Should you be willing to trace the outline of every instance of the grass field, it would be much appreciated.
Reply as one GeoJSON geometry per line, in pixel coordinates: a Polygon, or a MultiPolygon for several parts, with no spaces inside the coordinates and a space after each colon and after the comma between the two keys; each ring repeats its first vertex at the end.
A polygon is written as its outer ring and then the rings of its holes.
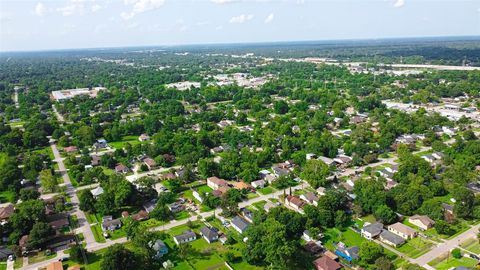
{"type": "Polygon", "coordinates": [[[396,249],[399,251],[412,258],[417,258],[423,254],[424,254],[430,250],[433,245],[432,243],[427,241],[420,237],[416,237],[408,241],[404,244],[396,249]]]}
{"type": "Polygon", "coordinates": [[[257,191],[263,195],[267,195],[273,193],[274,191],[275,190],[271,187],[265,187],[263,188],[257,189],[257,191]]]}
{"type": "Polygon", "coordinates": [[[470,268],[473,268],[477,263],[477,261],[473,259],[469,258],[463,257],[459,259],[456,259],[451,256],[444,255],[444,256],[435,259],[428,263],[431,266],[438,270],[444,270],[453,269],[454,267],[463,266],[470,268]]]}
{"type": "Polygon", "coordinates": [[[3,191],[1,192],[0,193],[0,203],[13,202],[15,201],[16,193],[12,191],[3,191]]]}
{"type": "Polygon", "coordinates": [[[101,228],[100,224],[96,224],[96,225],[91,226],[91,229],[94,236],[96,242],[101,243],[105,243],[106,241],[103,235],[103,232],[101,228]]]}
{"type": "Polygon", "coordinates": [[[132,145],[140,144],[141,143],[138,139],[138,136],[124,136],[121,141],[110,142],[107,144],[114,148],[119,149],[123,149],[127,143],[131,144],[132,145]]]}
{"type": "Polygon", "coordinates": [[[40,251],[35,255],[30,257],[29,255],[28,259],[28,263],[31,264],[37,263],[43,261],[56,257],[57,254],[55,253],[53,253],[47,256],[44,251],[40,251]]]}
{"type": "Polygon", "coordinates": [[[471,238],[462,243],[460,246],[465,249],[475,254],[480,254],[480,244],[478,240],[477,239],[471,238]]]}

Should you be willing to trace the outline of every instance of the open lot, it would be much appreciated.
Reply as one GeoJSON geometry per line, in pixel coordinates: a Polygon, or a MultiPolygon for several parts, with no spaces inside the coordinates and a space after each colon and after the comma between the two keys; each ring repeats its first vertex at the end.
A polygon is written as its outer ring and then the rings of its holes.
{"type": "Polygon", "coordinates": [[[459,259],[453,258],[452,256],[448,256],[448,254],[445,254],[445,255],[439,258],[437,258],[428,263],[431,266],[438,270],[445,270],[452,269],[455,267],[461,266],[470,267],[468,268],[474,267],[477,263],[477,261],[473,259],[469,258],[463,257],[459,259]]]}
{"type": "Polygon", "coordinates": [[[395,248],[399,251],[412,258],[416,258],[427,252],[432,248],[433,244],[430,242],[420,237],[417,237],[410,240],[409,240],[403,245],[397,248],[395,248]]]}
{"type": "Polygon", "coordinates": [[[478,239],[470,238],[472,239],[469,239],[460,245],[463,248],[475,254],[480,254],[480,244],[478,239]]]}

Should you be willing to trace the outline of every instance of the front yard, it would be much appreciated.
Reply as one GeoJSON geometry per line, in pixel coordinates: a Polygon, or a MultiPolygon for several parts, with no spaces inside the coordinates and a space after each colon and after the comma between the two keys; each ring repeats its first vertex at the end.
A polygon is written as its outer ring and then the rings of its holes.
{"type": "Polygon", "coordinates": [[[412,258],[417,258],[422,255],[429,251],[432,247],[433,245],[432,243],[420,237],[417,237],[410,240],[409,240],[404,244],[396,249],[399,251],[412,258]]]}
{"type": "Polygon", "coordinates": [[[473,259],[465,257],[458,259],[452,257],[447,254],[435,259],[428,263],[431,266],[438,270],[445,270],[452,269],[456,267],[463,266],[470,268],[473,268],[477,263],[477,261],[473,259]]]}

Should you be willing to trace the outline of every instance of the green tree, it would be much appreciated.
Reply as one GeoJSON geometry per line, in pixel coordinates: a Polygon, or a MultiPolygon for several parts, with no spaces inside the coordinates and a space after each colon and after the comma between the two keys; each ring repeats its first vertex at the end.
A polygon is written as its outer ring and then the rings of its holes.
{"type": "Polygon", "coordinates": [[[43,222],[38,222],[33,225],[31,230],[29,234],[28,242],[28,246],[31,248],[40,248],[49,240],[50,236],[54,235],[54,230],[47,223],[43,222]]]}
{"type": "Polygon", "coordinates": [[[364,242],[360,245],[359,256],[361,260],[369,264],[372,264],[379,258],[383,255],[383,247],[373,242],[367,241],[365,242],[364,242]]]}
{"type": "Polygon", "coordinates": [[[454,248],[451,252],[452,257],[457,258],[455,259],[460,259],[462,257],[461,250],[458,248],[454,248]]]}
{"type": "Polygon", "coordinates": [[[382,256],[375,260],[375,269],[380,270],[391,270],[395,269],[395,268],[392,262],[389,258],[382,256]]]}
{"type": "Polygon", "coordinates": [[[48,192],[54,192],[58,184],[56,177],[53,175],[50,169],[46,169],[41,171],[39,177],[40,177],[40,181],[43,189],[48,192]]]}
{"type": "Polygon", "coordinates": [[[95,212],[95,205],[96,201],[92,194],[90,190],[86,189],[87,190],[82,190],[79,195],[79,208],[83,211],[91,212],[95,212]]]}
{"type": "Polygon", "coordinates": [[[308,160],[305,165],[301,174],[302,179],[308,182],[313,188],[317,188],[320,186],[325,186],[327,183],[327,176],[328,176],[330,172],[329,168],[323,161],[317,160],[308,160]]]}
{"type": "Polygon", "coordinates": [[[106,250],[103,256],[103,260],[101,262],[100,266],[102,270],[126,270],[137,269],[139,261],[135,254],[127,249],[121,244],[115,244],[106,250]]]}

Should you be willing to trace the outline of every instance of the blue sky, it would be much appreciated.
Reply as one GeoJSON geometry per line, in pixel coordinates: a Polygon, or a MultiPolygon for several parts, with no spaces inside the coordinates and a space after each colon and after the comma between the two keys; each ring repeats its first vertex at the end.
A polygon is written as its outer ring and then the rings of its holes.
{"type": "Polygon", "coordinates": [[[11,51],[80,48],[113,47],[147,45],[175,45],[180,44],[318,40],[347,39],[364,39],[398,37],[444,36],[480,35],[480,0],[322,0],[0,0],[0,51],[11,51]]]}

